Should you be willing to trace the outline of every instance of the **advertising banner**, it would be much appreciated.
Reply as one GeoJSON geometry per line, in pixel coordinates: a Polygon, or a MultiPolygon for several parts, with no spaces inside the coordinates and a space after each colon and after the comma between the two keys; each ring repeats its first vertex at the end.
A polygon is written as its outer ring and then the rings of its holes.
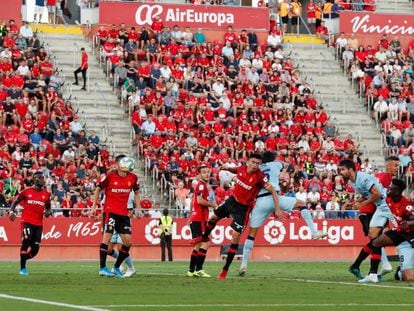
{"type": "Polygon", "coordinates": [[[405,15],[383,14],[364,12],[342,12],[340,15],[340,31],[348,34],[367,35],[375,35],[377,36],[385,34],[392,37],[393,36],[405,37],[414,35],[414,15],[405,15]]]}
{"type": "Polygon", "coordinates": [[[166,26],[172,26],[176,25],[183,27],[224,30],[229,24],[235,28],[258,29],[269,29],[269,10],[265,8],[233,7],[227,6],[182,5],[151,3],[106,2],[100,2],[99,9],[99,24],[117,24],[124,23],[137,26],[151,25],[154,17],[159,15],[166,26]]]}
{"type": "MultiPolygon", "coordinates": [[[[347,246],[364,245],[368,240],[363,234],[360,222],[356,220],[317,220],[317,229],[328,233],[328,237],[321,240],[312,240],[311,234],[303,220],[290,220],[283,223],[275,219],[267,219],[256,237],[255,244],[263,246],[281,245],[286,246],[347,246]]],[[[42,244],[51,245],[99,245],[101,238],[101,221],[85,218],[49,218],[44,221],[42,244]]],[[[158,219],[145,218],[132,220],[133,244],[147,246],[159,244],[158,219]]],[[[21,227],[19,218],[14,223],[5,218],[0,218],[0,245],[18,245],[21,241],[21,227]]],[[[173,237],[174,245],[190,246],[191,232],[187,219],[174,219],[173,230],[173,237]]],[[[219,222],[212,233],[212,243],[216,245],[230,244],[232,232],[230,225],[230,219],[226,219],[219,222]]]]}
{"type": "Polygon", "coordinates": [[[21,21],[21,9],[22,1],[10,0],[2,0],[1,3],[2,7],[0,10],[0,21],[13,19],[17,22],[21,21]]]}

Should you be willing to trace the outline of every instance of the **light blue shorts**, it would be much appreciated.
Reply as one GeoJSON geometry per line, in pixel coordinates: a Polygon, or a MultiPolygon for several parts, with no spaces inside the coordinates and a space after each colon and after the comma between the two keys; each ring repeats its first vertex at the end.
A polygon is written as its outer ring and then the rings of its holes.
{"type": "Polygon", "coordinates": [[[409,242],[405,241],[397,246],[397,250],[400,262],[401,269],[402,271],[406,270],[413,269],[414,265],[414,249],[409,242]]]}
{"type": "Polygon", "coordinates": [[[379,206],[374,213],[370,222],[369,227],[384,227],[387,223],[388,221],[395,222],[395,219],[392,214],[388,207],[389,206],[379,206]]]}
{"type": "Polygon", "coordinates": [[[120,236],[117,232],[114,231],[114,233],[111,238],[110,242],[114,244],[123,244],[122,240],[120,236]]]}
{"type": "MultiPolygon", "coordinates": [[[[261,227],[264,222],[275,209],[273,199],[271,195],[266,196],[258,198],[250,216],[250,227],[257,228],[261,227]]],[[[289,213],[292,211],[297,201],[297,198],[283,196],[279,196],[279,202],[281,210],[289,213]]]]}

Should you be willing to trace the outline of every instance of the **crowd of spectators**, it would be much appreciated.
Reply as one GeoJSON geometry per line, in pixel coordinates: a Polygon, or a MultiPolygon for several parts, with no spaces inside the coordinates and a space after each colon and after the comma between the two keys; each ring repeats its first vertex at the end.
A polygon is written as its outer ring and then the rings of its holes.
{"type": "MultiPolygon", "coordinates": [[[[113,25],[108,29],[102,28],[95,34],[101,46],[102,55],[110,64],[116,79],[119,83],[123,100],[132,110],[131,121],[136,133],[134,142],[150,164],[171,186],[176,196],[176,206],[184,210],[183,215],[187,214],[191,200],[192,190],[198,174],[198,167],[204,163],[212,168],[212,184],[211,199],[221,203],[232,191],[219,183],[219,167],[226,163],[241,163],[252,153],[267,150],[274,150],[278,160],[287,163],[280,177],[283,193],[304,198],[317,217],[355,217],[353,212],[343,211],[344,205],[354,198],[353,190],[338,174],[336,165],[341,158],[352,158],[359,170],[375,172],[368,159],[361,161],[358,145],[351,135],[340,135],[324,108],[313,95],[313,91],[297,69],[296,65],[282,46],[282,42],[273,45],[258,41],[254,33],[243,30],[236,34],[230,25],[221,40],[208,40],[199,28],[194,34],[189,28],[183,30],[178,27],[165,27],[158,16],[151,26],[140,30],[113,25]]],[[[268,36],[280,36],[280,27],[275,25],[268,36]]]]}
{"type": "MultiPolygon", "coordinates": [[[[46,179],[47,189],[53,194],[52,207],[57,215],[72,216],[86,215],[82,209],[91,205],[90,195],[94,191],[96,180],[114,161],[94,131],[86,131],[77,114],[77,106],[69,99],[62,98],[62,88],[64,81],[58,68],[55,68],[51,56],[45,49],[37,34],[33,32],[29,24],[23,23],[20,27],[11,20],[0,26],[0,191],[0,207],[7,207],[21,190],[32,185],[34,172],[42,171],[46,179]]],[[[0,213],[5,213],[3,208],[0,213]]]]}
{"type": "Polygon", "coordinates": [[[342,62],[344,69],[352,80],[358,84],[358,89],[365,97],[366,103],[372,118],[377,122],[378,126],[385,137],[386,148],[387,154],[395,154],[400,157],[401,171],[405,175],[411,185],[414,170],[412,165],[414,146],[414,130],[413,126],[414,116],[414,39],[405,44],[401,43],[398,37],[389,38],[386,34],[382,36],[376,45],[362,46],[354,36],[347,38],[342,32],[336,41],[337,53],[342,62]]]}

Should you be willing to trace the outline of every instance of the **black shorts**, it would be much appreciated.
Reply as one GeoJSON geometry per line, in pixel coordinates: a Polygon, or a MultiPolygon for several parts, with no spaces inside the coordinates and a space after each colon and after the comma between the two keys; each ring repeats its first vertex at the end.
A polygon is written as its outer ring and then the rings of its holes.
{"type": "Polygon", "coordinates": [[[123,216],[111,213],[109,213],[105,218],[104,232],[113,234],[115,229],[116,233],[123,234],[131,234],[131,224],[130,217],[128,216],[123,216]]]}
{"type": "Polygon", "coordinates": [[[370,222],[372,218],[373,214],[371,213],[361,213],[363,214],[359,214],[359,219],[362,225],[363,231],[365,236],[368,236],[370,226],[370,222]]]}
{"type": "Polygon", "coordinates": [[[406,241],[408,241],[414,248],[414,232],[402,232],[394,230],[390,230],[386,232],[385,231],[385,235],[391,239],[394,243],[395,247],[396,246],[406,241]]]}
{"type": "Polygon", "coordinates": [[[195,221],[194,221],[190,223],[190,227],[192,235],[192,239],[195,239],[202,236],[206,227],[207,222],[195,221]]]}
{"type": "Polygon", "coordinates": [[[233,220],[230,226],[238,233],[242,233],[248,221],[248,217],[251,210],[251,208],[240,203],[232,196],[231,196],[218,207],[214,212],[217,217],[221,218],[225,218],[231,216],[233,220]]]}
{"type": "Polygon", "coordinates": [[[281,17],[282,23],[283,24],[288,24],[289,20],[289,16],[287,15],[283,17],[281,17]]]}
{"type": "Polygon", "coordinates": [[[291,25],[298,25],[299,21],[299,17],[293,16],[291,18],[291,25]]]}
{"type": "Polygon", "coordinates": [[[42,226],[38,226],[30,224],[30,223],[25,222],[23,223],[22,224],[22,241],[27,240],[25,241],[29,241],[30,244],[39,244],[41,243],[42,233],[42,226]]]}

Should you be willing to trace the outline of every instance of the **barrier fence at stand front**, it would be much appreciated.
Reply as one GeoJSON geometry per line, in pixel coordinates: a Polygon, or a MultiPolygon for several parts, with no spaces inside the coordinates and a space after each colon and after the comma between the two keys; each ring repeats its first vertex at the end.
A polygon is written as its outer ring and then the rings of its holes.
{"type": "MultiPolygon", "coordinates": [[[[328,233],[327,238],[314,241],[304,221],[296,219],[287,221],[283,223],[271,218],[264,223],[257,236],[252,256],[253,260],[350,260],[356,256],[361,246],[367,244],[367,239],[363,234],[359,220],[316,220],[318,229],[328,233]]],[[[43,233],[42,245],[39,260],[77,260],[82,259],[97,260],[97,249],[101,239],[101,221],[84,218],[51,218],[45,219],[43,233]]],[[[159,249],[158,218],[132,219],[133,242],[132,255],[135,260],[159,260],[159,249]]],[[[21,242],[20,233],[21,235],[20,221],[11,222],[6,218],[0,218],[0,260],[18,260],[19,246],[21,242]]],[[[173,243],[174,257],[178,260],[187,260],[191,251],[191,232],[187,219],[181,219],[175,218],[173,228],[173,243]]],[[[211,237],[211,250],[208,254],[208,260],[216,260],[220,258],[219,253],[220,246],[230,244],[232,232],[229,218],[220,222],[213,231],[211,237]]],[[[246,234],[244,233],[240,244],[243,244],[246,234]]],[[[391,250],[389,255],[395,251],[391,250]]]]}

